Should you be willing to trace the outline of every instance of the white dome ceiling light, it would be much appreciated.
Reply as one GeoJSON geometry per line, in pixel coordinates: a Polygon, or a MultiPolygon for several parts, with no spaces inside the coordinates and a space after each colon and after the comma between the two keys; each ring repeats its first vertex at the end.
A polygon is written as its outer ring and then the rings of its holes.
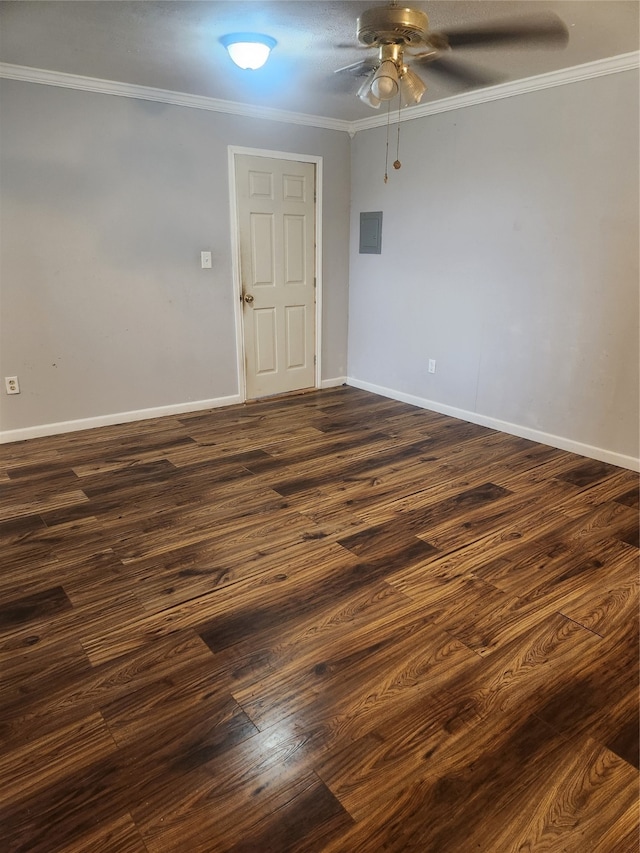
{"type": "Polygon", "coordinates": [[[272,50],[277,44],[276,40],[268,35],[252,33],[232,33],[221,37],[220,41],[227,50],[232,60],[239,68],[257,70],[265,64],[272,50]]]}

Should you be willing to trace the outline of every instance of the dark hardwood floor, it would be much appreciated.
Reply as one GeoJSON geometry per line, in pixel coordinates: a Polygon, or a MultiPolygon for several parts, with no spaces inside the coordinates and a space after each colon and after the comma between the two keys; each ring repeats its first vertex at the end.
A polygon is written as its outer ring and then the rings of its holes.
{"type": "Polygon", "coordinates": [[[637,853],[638,847],[638,476],[632,472],[352,389],[340,388],[279,400],[40,439],[0,447],[0,850],[151,853],[218,851],[364,853],[368,851],[637,853]]]}

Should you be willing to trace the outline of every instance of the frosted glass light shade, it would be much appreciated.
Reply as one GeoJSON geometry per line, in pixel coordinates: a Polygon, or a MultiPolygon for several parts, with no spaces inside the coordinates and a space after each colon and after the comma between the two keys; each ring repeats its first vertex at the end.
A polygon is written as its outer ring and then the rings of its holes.
{"type": "Polygon", "coordinates": [[[371,85],[371,91],[374,96],[380,100],[390,100],[398,91],[398,72],[395,63],[391,60],[384,60],[375,72],[371,85]]]}
{"type": "Polygon", "coordinates": [[[376,109],[380,107],[381,102],[379,98],[375,97],[371,91],[371,85],[373,74],[368,78],[367,78],[358,91],[357,96],[362,102],[376,109]]]}
{"type": "Polygon", "coordinates": [[[255,70],[263,66],[266,62],[272,49],[277,44],[276,40],[269,36],[261,34],[243,33],[236,33],[222,36],[220,41],[227,50],[233,62],[240,68],[255,70]]]}
{"type": "Polygon", "coordinates": [[[406,69],[400,79],[403,105],[406,106],[419,103],[427,88],[421,78],[410,69],[406,69]]]}

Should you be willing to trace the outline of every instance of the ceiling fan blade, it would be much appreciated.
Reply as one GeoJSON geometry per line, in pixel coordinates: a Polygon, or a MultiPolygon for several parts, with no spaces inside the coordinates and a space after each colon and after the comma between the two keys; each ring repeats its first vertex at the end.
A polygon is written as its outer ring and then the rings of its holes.
{"type": "Polygon", "coordinates": [[[541,46],[565,46],[568,41],[568,29],[562,20],[552,12],[525,18],[507,20],[469,28],[461,28],[443,31],[434,35],[444,36],[450,48],[471,47],[480,47],[498,45],[541,46]]]}
{"type": "Polygon", "coordinates": [[[379,62],[370,58],[336,69],[335,69],[334,74],[346,73],[355,76],[364,76],[372,72],[379,62]]]}
{"type": "Polygon", "coordinates": [[[419,65],[422,69],[426,69],[428,76],[432,73],[471,87],[485,87],[495,85],[505,81],[504,76],[469,65],[456,58],[455,59],[447,55],[441,55],[436,58],[413,59],[411,66],[419,65]]]}

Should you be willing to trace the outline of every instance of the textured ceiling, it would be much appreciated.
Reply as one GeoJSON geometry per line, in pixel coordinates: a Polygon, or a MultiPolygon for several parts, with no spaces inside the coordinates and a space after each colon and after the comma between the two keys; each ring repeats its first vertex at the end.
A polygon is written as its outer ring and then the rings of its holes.
{"type": "MultiPolygon", "coordinates": [[[[334,75],[333,70],[373,54],[357,48],[356,19],[363,10],[384,3],[355,0],[328,3],[321,0],[294,0],[271,2],[256,0],[154,2],[150,0],[110,2],[71,0],[67,2],[7,2],[0,2],[0,62],[15,64],[239,102],[352,121],[376,114],[355,97],[359,80],[347,75],[334,75]],[[266,66],[258,71],[242,71],[233,65],[218,40],[221,35],[237,31],[257,31],[271,35],[279,42],[266,66]]],[[[568,27],[570,38],[567,48],[457,49],[455,57],[496,75],[496,81],[511,81],[637,50],[639,45],[639,0],[572,0],[557,2],[439,0],[406,4],[427,12],[433,30],[533,14],[548,10],[556,11],[568,27]]],[[[469,87],[421,69],[420,74],[429,87],[422,104],[466,91],[469,87]]]]}

